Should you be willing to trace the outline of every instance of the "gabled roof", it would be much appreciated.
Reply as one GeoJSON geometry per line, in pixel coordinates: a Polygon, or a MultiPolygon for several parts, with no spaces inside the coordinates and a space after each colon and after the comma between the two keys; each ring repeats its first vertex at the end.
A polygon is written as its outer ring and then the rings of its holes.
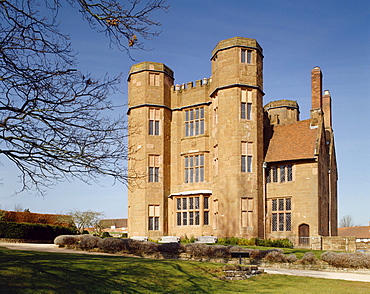
{"type": "Polygon", "coordinates": [[[307,120],[300,121],[291,124],[270,126],[265,128],[265,142],[267,143],[265,151],[265,162],[274,162],[295,160],[310,159],[315,158],[315,154],[316,142],[318,138],[318,132],[319,128],[310,128],[310,119],[307,120]]]}
{"type": "Polygon", "coordinates": [[[338,228],[338,236],[354,236],[357,238],[370,238],[370,226],[357,226],[353,227],[346,227],[338,228]]]}
{"type": "Polygon", "coordinates": [[[112,226],[115,226],[117,228],[124,228],[128,226],[128,220],[126,219],[105,219],[100,221],[100,226],[101,224],[102,228],[108,228],[112,226]]]}

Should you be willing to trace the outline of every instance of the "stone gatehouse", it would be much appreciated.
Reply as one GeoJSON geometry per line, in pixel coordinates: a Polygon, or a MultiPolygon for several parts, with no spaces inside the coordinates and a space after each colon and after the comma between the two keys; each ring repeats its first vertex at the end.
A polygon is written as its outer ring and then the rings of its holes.
{"type": "Polygon", "coordinates": [[[263,105],[263,50],[255,39],[236,37],[218,42],[211,54],[212,77],[180,85],[175,85],[173,71],[163,63],[143,62],[132,66],[128,76],[129,98],[130,151],[129,174],[133,178],[130,183],[129,196],[129,235],[156,238],[164,235],[193,236],[211,235],[221,237],[297,238],[297,242],[306,246],[312,236],[337,236],[337,170],[332,123],[331,97],[329,91],[322,88],[322,74],[319,67],[314,67],[311,73],[312,81],[312,107],[309,120],[299,120],[299,106],[296,101],[280,100],[263,105]]]}

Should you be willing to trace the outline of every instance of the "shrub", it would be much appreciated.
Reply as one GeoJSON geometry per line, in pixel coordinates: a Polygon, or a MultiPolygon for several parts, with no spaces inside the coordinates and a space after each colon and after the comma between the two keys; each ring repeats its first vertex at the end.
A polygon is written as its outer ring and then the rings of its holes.
{"type": "Polygon", "coordinates": [[[229,245],[238,245],[239,239],[240,238],[235,237],[232,237],[228,238],[218,238],[217,244],[218,242],[218,244],[229,245]]]}
{"type": "Polygon", "coordinates": [[[342,253],[328,252],[324,252],[321,256],[322,260],[325,261],[331,265],[338,267],[349,268],[370,268],[370,255],[365,253],[358,252],[354,253],[342,253]]]}
{"type": "Polygon", "coordinates": [[[255,244],[253,239],[249,239],[241,238],[238,241],[238,245],[250,246],[254,246],[255,244]]]}
{"type": "Polygon", "coordinates": [[[192,243],[185,245],[184,249],[186,253],[191,255],[191,256],[196,258],[205,257],[209,256],[209,249],[210,245],[205,244],[201,243],[192,243]]]}
{"type": "Polygon", "coordinates": [[[276,249],[278,250],[271,251],[267,253],[266,258],[268,260],[274,262],[286,262],[286,258],[283,252],[284,251],[280,249],[276,249]]]}
{"type": "Polygon", "coordinates": [[[84,250],[90,250],[98,246],[97,245],[97,244],[101,239],[98,237],[93,236],[89,235],[81,235],[79,239],[80,239],[79,243],[78,244],[79,247],[84,250]]]}
{"type": "Polygon", "coordinates": [[[209,257],[218,258],[225,258],[230,256],[230,252],[228,249],[228,247],[221,245],[211,245],[213,246],[209,246],[208,251],[209,257]]]}
{"type": "Polygon", "coordinates": [[[286,248],[293,248],[293,243],[288,239],[279,239],[275,240],[267,239],[263,239],[253,238],[249,239],[241,238],[232,237],[228,238],[218,238],[218,244],[229,245],[234,245],[255,246],[273,247],[286,248]]]}
{"type": "Polygon", "coordinates": [[[89,234],[89,231],[85,230],[84,231],[83,229],[82,234],[89,234]]]}
{"type": "Polygon", "coordinates": [[[103,232],[101,237],[103,238],[107,238],[112,237],[109,233],[110,232],[103,232]]]}
{"type": "Polygon", "coordinates": [[[190,238],[190,240],[186,234],[185,234],[184,238],[179,241],[184,244],[194,243],[195,239],[196,238],[192,235],[190,238]]]}
{"type": "Polygon", "coordinates": [[[311,252],[306,252],[302,258],[301,261],[303,263],[308,263],[312,264],[316,262],[316,258],[314,254],[311,252]]]}
{"type": "Polygon", "coordinates": [[[127,233],[123,233],[121,236],[121,238],[128,238],[128,234],[127,233]]]}
{"type": "Polygon", "coordinates": [[[168,253],[176,256],[185,251],[184,245],[180,243],[162,243],[164,244],[160,244],[158,248],[159,250],[159,252],[166,253],[168,253]]]}
{"type": "Polygon", "coordinates": [[[131,253],[130,246],[131,248],[130,243],[134,242],[134,240],[128,239],[123,239],[107,238],[103,238],[105,239],[100,239],[97,244],[98,248],[104,251],[104,252],[113,253],[122,252],[131,253]]]}
{"type": "Polygon", "coordinates": [[[272,247],[287,248],[293,248],[293,243],[288,239],[276,239],[278,240],[273,240],[272,243],[272,247]]]}
{"type": "Polygon", "coordinates": [[[293,263],[297,261],[298,260],[295,254],[291,254],[287,256],[286,257],[286,261],[290,263],[293,263]]]}
{"type": "Polygon", "coordinates": [[[224,238],[218,238],[217,243],[222,245],[226,245],[226,239],[224,238]]]}
{"type": "Polygon", "coordinates": [[[64,246],[77,245],[78,243],[81,239],[81,235],[59,235],[61,236],[57,236],[54,240],[54,244],[60,246],[60,247],[64,246]]]}

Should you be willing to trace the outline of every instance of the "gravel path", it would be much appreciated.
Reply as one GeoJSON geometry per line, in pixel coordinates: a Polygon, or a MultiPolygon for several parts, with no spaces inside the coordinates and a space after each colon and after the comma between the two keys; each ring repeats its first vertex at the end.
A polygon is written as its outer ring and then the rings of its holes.
{"type": "Polygon", "coordinates": [[[62,248],[54,244],[45,244],[23,243],[12,243],[0,242],[0,247],[5,247],[9,249],[15,250],[36,251],[46,252],[65,253],[83,254],[100,255],[114,255],[114,254],[95,252],[82,251],[70,249],[62,248]]]}
{"type": "Polygon", "coordinates": [[[312,270],[285,269],[275,268],[263,268],[265,272],[265,273],[272,274],[280,274],[287,275],[302,276],[320,278],[333,279],[353,281],[370,282],[370,274],[349,273],[339,272],[320,271],[312,270]]]}

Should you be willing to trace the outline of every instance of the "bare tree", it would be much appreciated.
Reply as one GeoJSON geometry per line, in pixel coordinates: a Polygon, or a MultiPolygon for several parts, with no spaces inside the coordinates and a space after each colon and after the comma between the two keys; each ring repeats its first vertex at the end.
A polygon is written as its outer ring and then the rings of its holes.
{"type": "MultiPolygon", "coordinates": [[[[20,172],[22,187],[19,191],[35,189],[41,193],[60,180],[71,178],[77,178],[86,182],[97,179],[102,175],[112,176],[117,181],[127,184],[127,172],[124,167],[128,154],[128,148],[126,143],[127,129],[124,117],[113,118],[107,112],[117,109],[108,98],[114,92],[119,81],[119,77],[110,78],[106,76],[97,80],[89,74],[83,74],[76,69],[76,57],[71,49],[68,37],[59,31],[57,24],[58,11],[62,6],[62,0],[47,1],[17,0],[12,1],[0,0],[0,156],[13,162],[20,172]],[[42,8],[45,15],[41,15],[37,10],[42,8]]],[[[165,10],[164,0],[152,0],[142,3],[138,0],[117,1],[113,0],[65,1],[77,7],[91,26],[107,35],[111,43],[116,45],[120,49],[129,53],[129,48],[144,49],[142,40],[153,38],[159,33],[151,28],[160,25],[149,17],[151,12],[160,9],[165,10]]]]}
{"type": "Polygon", "coordinates": [[[340,225],[338,226],[343,227],[351,227],[355,226],[355,223],[352,216],[350,215],[347,215],[343,216],[340,220],[340,225]]]}
{"type": "Polygon", "coordinates": [[[22,205],[20,204],[15,204],[14,207],[14,211],[16,212],[20,212],[24,211],[24,209],[22,205]]]}
{"type": "Polygon", "coordinates": [[[95,212],[90,210],[82,212],[82,211],[77,210],[73,210],[67,214],[71,216],[74,223],[78,231],[81,233],[83,232],[85,228],[94,228],[94,233],[100,234],[101,231],[100,222],[105,216],[106,215],[102,212],[95,212]]]}

